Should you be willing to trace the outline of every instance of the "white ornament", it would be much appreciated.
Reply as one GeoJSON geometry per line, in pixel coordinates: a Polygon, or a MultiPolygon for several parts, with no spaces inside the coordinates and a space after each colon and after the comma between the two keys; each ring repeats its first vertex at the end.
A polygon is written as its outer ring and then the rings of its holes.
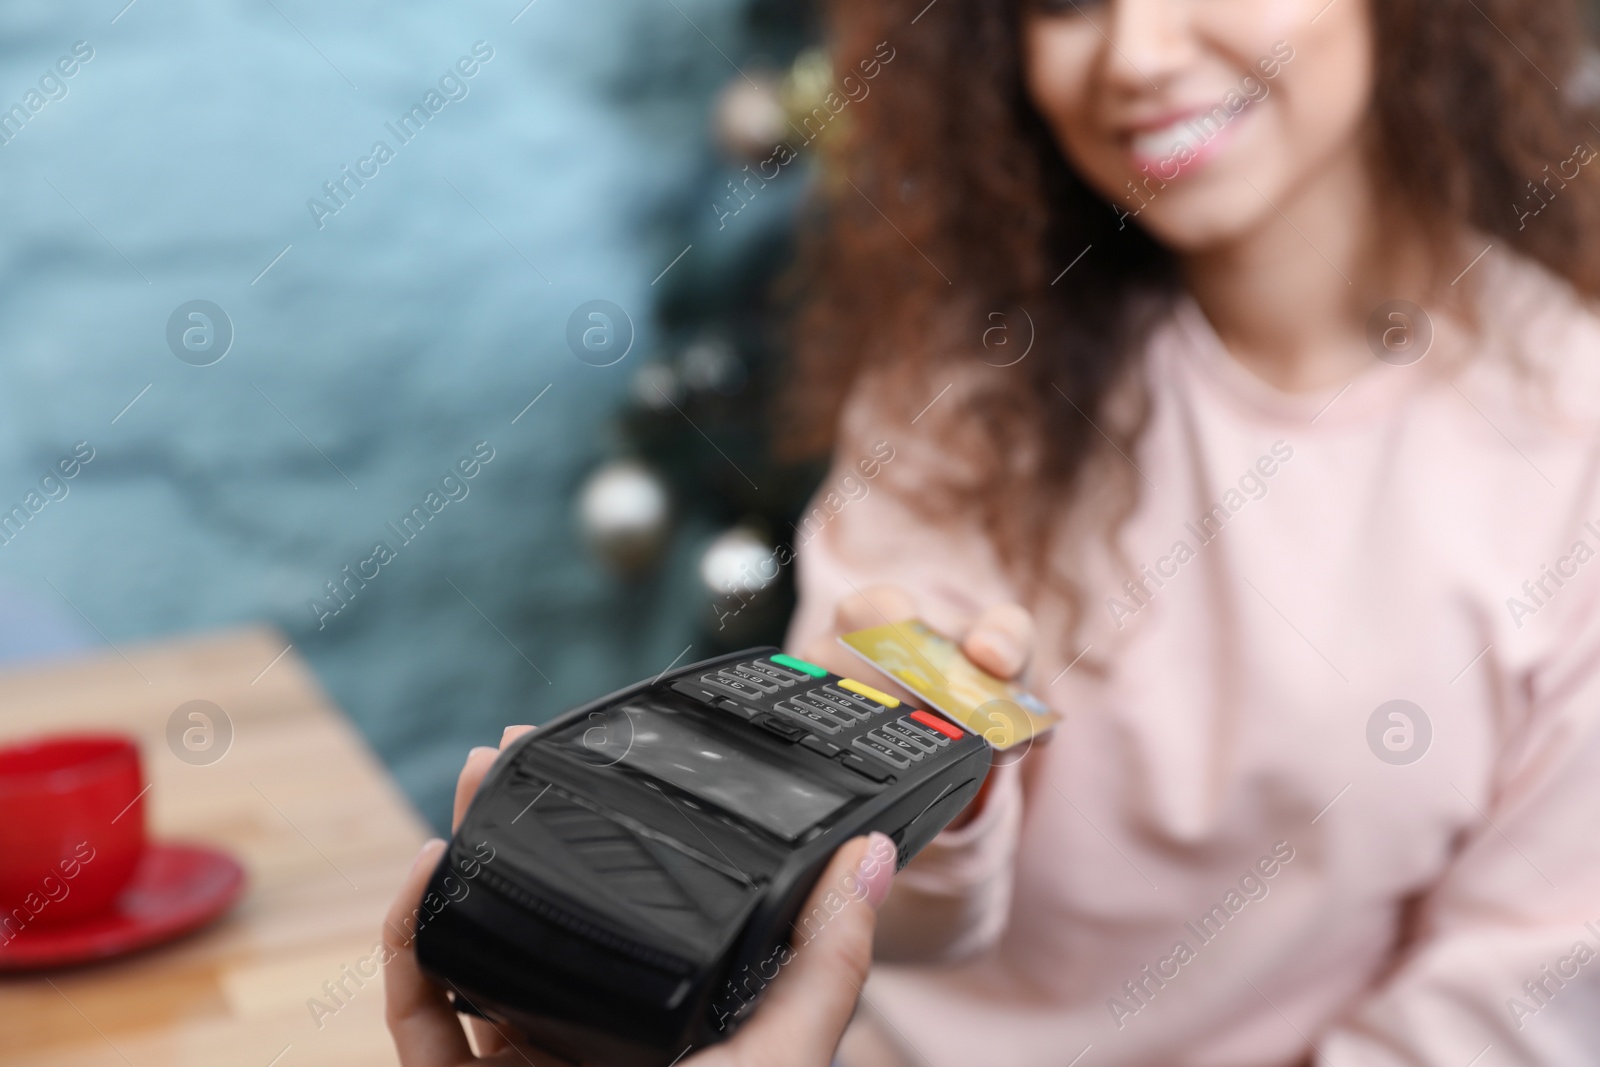
{"type": "Polygon", "coordinates": [[[780,98],[778,83],[770,76],[754,72],[749,80],[741,76],[733,78],[719,94],[714,104],[713,123],[718,140],[731,156],[741,159],[763,159],[788,135],[788,118],[780,98]]]}
{"type": "Polygon", "coordinates": [[[778,563],[774,548],[750,529],[741,526],[725,531],[712,541],[701,558],[699,573],[704,586],[716,597],[747,597],[772,585],[778,576],[778,563]]]}
{"type": "Polygon", "coordinates": [[[624,571],[637,571],[655,561],[666,541],[670,508],[668,492],[660,476],[635,460],[617,460],[604,465],[590,477],[582,488],[578,502],[579,521],[590,548],[609,565],[624,571]]]}

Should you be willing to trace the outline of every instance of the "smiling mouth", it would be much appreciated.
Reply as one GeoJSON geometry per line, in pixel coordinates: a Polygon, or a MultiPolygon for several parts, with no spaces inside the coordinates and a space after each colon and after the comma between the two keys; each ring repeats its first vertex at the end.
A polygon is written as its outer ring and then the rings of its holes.
{"type": "Polygon", "coordinates": [[[1251,111],[1251,101],[1234,113],[1221,106],[1211,109],[1196,109],[1158,128],[1137,131],[1128,138],[1128,148],[1136,165],[1142,168],[1155,168],[1162,177],[1169,179],[1192,171],[1213,156],[1227,140],[1238,122],[1251,111]]]}

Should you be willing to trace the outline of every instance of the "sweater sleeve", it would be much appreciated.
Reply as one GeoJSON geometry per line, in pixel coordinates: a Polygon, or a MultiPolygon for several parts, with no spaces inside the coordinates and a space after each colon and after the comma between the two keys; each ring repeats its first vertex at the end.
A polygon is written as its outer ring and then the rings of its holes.
{"type": "Polygon", "coordinates": [[[1508,730],[1495,778],[1484,796],[1461,794],[1475,825],[1448,870],[1422,903],[1418,933],[1397,967],[1318,1043],[1322,1067],[1385,1067],[1453,1063],[1553,1065],[1592,1062],[1600,1043],[1600,622],[1591,610],[1587,619],[1569,617],[1560,624],[1559,652],[1512,683],[1511,705],[1524,709],[1515,728],[1508,730]]]}
{"type": "MultiPolygon", "coordinates": [[[[859,457],[844,445],[797,532],[799,602],[785,643],[798,653],[817,638],[831,638],[834,605],[858,590],[884,583],[900,585],[915,597],[921,616],[938,630],[959,634],[967,620],[989,605],[1013,598],[980,532],[931,523],[906,504],[904,494],[917,488],[913,450],[879,441],[876,454],[892,456],[873,479],[867,479],[859,457]]],[[[992,945],[1005,925],[1022,816],[1022,790],[1018,766],[998,768],[982,809],[966,826],[939,835],[899,874],[880,914],[876,955],[885,961],[914,962],[958,959],[992,945]]]]}

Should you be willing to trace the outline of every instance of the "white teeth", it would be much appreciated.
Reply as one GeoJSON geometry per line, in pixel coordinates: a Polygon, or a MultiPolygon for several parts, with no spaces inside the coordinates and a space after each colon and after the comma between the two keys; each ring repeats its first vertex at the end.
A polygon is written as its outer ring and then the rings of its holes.
{"type": "Polygon", "coordinates": [[[1147,157],[1166,158],[1176,153],[1180,147],[1186,147],[1193,151],[1201,147],[1205,140],[1188,119],[1181,120],[1161,129],[1137,134],[1132,141],[1132,149],[1136,155],[1147,157]]]}

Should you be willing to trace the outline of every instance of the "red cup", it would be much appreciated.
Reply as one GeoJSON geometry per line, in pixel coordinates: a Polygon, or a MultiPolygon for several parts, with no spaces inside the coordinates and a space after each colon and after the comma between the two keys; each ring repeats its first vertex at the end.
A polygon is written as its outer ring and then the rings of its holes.
{"type": "Polygon", "coordinates": [[[29,926],[64,924],[83,920],[108,910],[133,873],[145,846],[142,774],[137,746],[131,738],[106,733],[47,737],[0,748],[0,945],[29,926]]]}

